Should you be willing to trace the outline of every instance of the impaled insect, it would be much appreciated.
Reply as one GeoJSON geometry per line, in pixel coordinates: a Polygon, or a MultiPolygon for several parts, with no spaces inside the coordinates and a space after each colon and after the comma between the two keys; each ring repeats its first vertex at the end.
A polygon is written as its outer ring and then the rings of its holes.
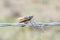
{"type": "Polygon", "coordinates": [[[28,21],[29,21],[34,17],[32,16],[27,16],[25,17],[20,17],[16,20],[18,20],[18,23],[26,23],[27,25],[28,21]]]}

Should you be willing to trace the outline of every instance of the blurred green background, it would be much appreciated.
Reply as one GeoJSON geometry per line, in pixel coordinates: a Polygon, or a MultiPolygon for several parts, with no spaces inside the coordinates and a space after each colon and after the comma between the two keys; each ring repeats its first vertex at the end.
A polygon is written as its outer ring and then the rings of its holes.
{"type": "MultiPolygon", "coordinates": [[[[0,0],[0,23],[15,23],[17,18],[20,17],[26,16],[29,15],[33,15],[34,17],[32,20],[32,22],[60,22],[60,0],[0,0]]],[[[0,27],[0,40],[60,40],[60,27],[55,27],[57,26],[53,27],[49,27],[51,26],[45,27],[45,32],[42,32],[40,27],[28,27],[30,26],[22,27],[16,27],[10,26],[8,27],[0,27]]]]}

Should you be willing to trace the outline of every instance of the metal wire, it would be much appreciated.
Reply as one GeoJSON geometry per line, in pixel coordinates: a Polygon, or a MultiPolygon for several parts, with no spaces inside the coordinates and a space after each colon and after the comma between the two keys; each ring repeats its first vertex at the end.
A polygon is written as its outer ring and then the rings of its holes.
{"type": "Polygon", "coordinates": [[[35,22],[31,23],[33,22],[27,24],[21,23],[0,23],[0,27],[14,26],[15,28],[15,26],[18,27],[30,26],[35,27],[41,27],[43,33],[44,31],[44,27],[49,26],[60,26],[60,22],[53,22],[49,23],[37,22],[35,22]],[[33,25],[32,26],[32,24],[33,24],[33,25]]]}
{"type": "Polygon", "coordinates": [[[47,26],[60,26],[60,22],[53,22],[49,23],[37,22],[33,22],[32,24],[30,23],[26,24],[22,23],[0,23],[0,27],[11,26],[20,26],[18,27],[25,26],[32,26],[33,23],[34,26],[33,27],[41,26],[39,27],[44,26],[42,27],[47,26]]]}

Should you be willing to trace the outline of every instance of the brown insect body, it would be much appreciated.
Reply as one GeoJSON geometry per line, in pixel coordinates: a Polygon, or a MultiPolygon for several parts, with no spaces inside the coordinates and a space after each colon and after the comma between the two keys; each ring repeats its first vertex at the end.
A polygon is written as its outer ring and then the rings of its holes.
{"type": "Polygon", "coordinates": [[[29,21],[33,18],[33,16],[30,16],[26,17],[18,18],[18,22],[21,23],[29,21]]]}

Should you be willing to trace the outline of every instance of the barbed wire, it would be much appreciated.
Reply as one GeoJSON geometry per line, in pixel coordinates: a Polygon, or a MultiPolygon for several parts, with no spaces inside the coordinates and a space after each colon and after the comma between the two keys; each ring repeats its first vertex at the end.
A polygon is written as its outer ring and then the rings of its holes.
{"type": "Polygon", "coordinates": [[[60,22],[52,22],[48,23],[40,22],[33,22],[31,23],[26,24],[22,23],[0,23],[0,27],[11,26],[20,26],[18,27],[27,26],[31,26],[35,27],[42,26],[60,26],[60,22]]]}
{"type": "Polygon", "coordinates": [[[30,26],[35,27],[41,27],[43,33],[44,31],[44,27],[49,26],[60,26],[60,22],[52,22],[48,23],[40,22],[32,22],[27,24],[21,23],[0,23],[0,27],[14,26],[15,28],[15,26],[18,27],[30,26]]]}

